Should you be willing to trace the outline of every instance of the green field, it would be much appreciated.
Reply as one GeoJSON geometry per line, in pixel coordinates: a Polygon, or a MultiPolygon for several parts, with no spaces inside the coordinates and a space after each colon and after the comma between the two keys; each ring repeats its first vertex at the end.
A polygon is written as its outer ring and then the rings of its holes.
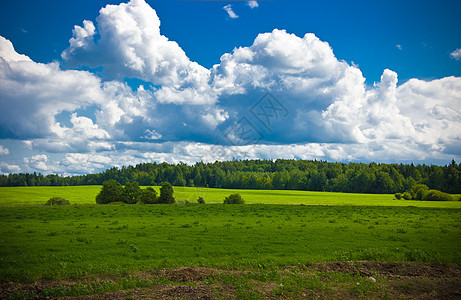
{"type": "MultiPolygon", "coordinates": [[[[278,270],[282,272],[284,266],[305,266],[316,262],[357,261],[409,262],[461,264],[461,215],[460,202],[433,202],[394,200],[392,195],[376,195],[287,191],[272,191],[175,188],[175,196],[180,203],[195,202],[198,196],[204,197],[208,205],[188,204],[162,205],[96,205],[94,198],[100,189],[99,185],[75,187],[46,187],[0,188],[0,283],[12,282],[25,283],[40,280],[64,280],[90,275],[101,276],[162,269],[162,268],[205,267],[238,270],[278,270]],[[238,191],[250,205],[221,205],[224,196],[238,191]],[[73,206],[42,206],[51,196],[60,196],[70,200],[73,206]],[[306,205],[281,205],[281,203],[306,205]]],[[[82,295],[141,287],[145,285],[158,286],[160,278],[151,275],[149,283],[135,279],[113,279],[102,287],[86,281],[67,288],[47,288],[31,294],[24,289],[10,295],[37,296],[82,295]]],[[[356,289],[355,283],[360,283],[375,292],[371,294],[380,297],[386,294],[376,285],[370,286],[365,279],[352,275],[344,279],[340,274],[321,273],[316,274],[315,286],[321,286],[329,292],[335,291],[337,287],[325,286],[321,278],[331,276],[339,286],[346,280],[350,290],[356,289]]],[[[243,276],[231,277],[221,274],[214,282],[217,288],[230,279],[234,291],[240,289],[238,298],[254,298],[243,296],[250,289],[243,276]]],[[[279,284],[289,284],[287,278],[306,280],[294,274],[288,277],[280,275],[267,280],[279,284]]],[[[302,297],[304,290],[295,284],[291,289],[302,297]]],[[[285,293],[291,290],[279,287],[269,293],[285,293]]]]}
{"type": "Polygon", "coordinates": [[[461,211],[452,209],[434,209],[410,207],[311,206],[274,205],[126,205],[44,207],[3,207],[0,212],[1,259],[0,276],[2,281],[14,280],[25,281],[37,278],[66,278],[85,274],[118,273],[131,270],[186,266],[219,266],[242,267],[265,265],[277,267],[318,261],[353,260],[461,262],[461,211]]]}
{"type": "MultiPolygon", "coordinates": [[[[286,190],[233,190],[193,187],[174,187],[176,200],[182,202],[186,201],[195,202],[199,196],[203,197],[207,203],[222,203],[225,196],[227,196],[232,193],[240,193],[246,202],[250,204],[294,204],[317,205],[348,205],[371,206],[408,206],[442,208],[461,208],[461,201],[449,201],[445,202],[425,201],[395,200],[393,195],[385,194],[364,194],[342,193],[313,192],[286,190]]],[[[37,205],[44,204],[50,197],[57,196],[70,200],[71,204],[95,204],[95,198],[101,188],[100,186],[74,186],[70,187],[0,187],[0,206],[37,205]]],[[[155,187],[158,192],[160,187],[155,187]]]]}

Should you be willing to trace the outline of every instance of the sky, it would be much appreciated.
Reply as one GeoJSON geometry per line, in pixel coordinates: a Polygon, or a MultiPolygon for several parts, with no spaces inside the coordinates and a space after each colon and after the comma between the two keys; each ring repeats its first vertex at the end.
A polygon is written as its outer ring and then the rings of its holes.
{"type": "Polygon", "coordinates": [[[56,173],[64,175],[95,173],[114,166],[118,167],[147,162],[193,163],[237,159],[312,159],[343,162],[368,162],[446,164],[461,158],[461,1],[306,1],[284,0],[260,1],[215,1],[159,0],[103,1],[99,0],[61,1],[54,0],[34,1],[0,1],[0,174],[34,172],[45,174],[56,173]]]}

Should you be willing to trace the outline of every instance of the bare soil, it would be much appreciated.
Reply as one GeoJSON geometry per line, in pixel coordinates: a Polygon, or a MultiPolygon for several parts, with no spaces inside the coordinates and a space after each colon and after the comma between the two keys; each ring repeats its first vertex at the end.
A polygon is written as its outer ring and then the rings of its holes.
{"type": "MultiPolygon", "coordinates": [[[[350,299],[361,298],[378,299],[382,298],[395,299],[461,299],[461,265],[410,263],[395,263],[368,261],[359,262],[330,262],[286,267],[278,271],[283,275],[295,272],[308,276],[327,274],[331,272],[337,272],[354,275],[369,279],[372,284],[380,285],[378,291],[367,295],[356,295],[342,285],[327,282],[330,292],[320,291],[312,291],[304,294],[301,287],[298,299],[350,299]]],[[[150,272],[137,272],[128,275],[141,279],[151,280],[156,277],[165,279],[145,288],[66,298],[67,299],[234,299],[238,297],[235,286],[216,281],[219,275],[231,273],[237,276],[244,274],[249,271],[199,267],[182,267],[184,268],[155,270],[150,272]]],[[[39,280],[31,284],[11,283],[0,283],[0,299],[6,299],[19,294],[20,291],[32,291],[35,295],[40,295],[43,290],[61,286],[68,287],[82,283],[110,281],[115,281],[125,275],[114,275],[110,276],[86,276],[75,280],[55,281],[39,280]]],[[[275,299],[294,298],[274,293],[280,283],[268,281],[269,282],[255,282],[254,286],[257,293],[266,299],[275,299]]],[[[34,296],[32,298],[39,299],[39,296],[34,296]]]]}

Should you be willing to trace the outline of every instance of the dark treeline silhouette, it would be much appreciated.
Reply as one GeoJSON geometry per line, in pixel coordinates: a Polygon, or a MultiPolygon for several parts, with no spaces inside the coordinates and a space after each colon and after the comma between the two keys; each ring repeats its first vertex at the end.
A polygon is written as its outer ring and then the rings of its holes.
{"type": "Polygon", "coordinates": [[[215,188],[246,189],[278,189],[367,193],[397,193],[407,191],[418,183],[427,185],[430,189],[434,189],[449,193],[461,193],[461,164],[457,164],[454,160],[449,164],[444,166],[433,165],[358,163],[330,163],[322,161],[292,160],[280,160],[275,161],[269,160],[244,160],[208,163],[199,162],[192,166],[181,163],[177,164],[159,163],[145,163],[127,167],[117,168],[112,168],[100,173],[66,177],[56,175],[26,174],[13,174],[0,176],[0,186],[63,186],[86,185],[100,185],[105,181],[113,179],[124,185],[128,182],[136,182],[141,186],[158,185],[162,182],[168,182],[175,186],[195,186],[215,188]]]}

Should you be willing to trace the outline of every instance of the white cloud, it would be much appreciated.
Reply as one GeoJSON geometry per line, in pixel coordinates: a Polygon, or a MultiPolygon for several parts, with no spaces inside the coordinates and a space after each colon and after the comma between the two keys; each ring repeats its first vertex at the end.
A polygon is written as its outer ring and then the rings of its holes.
{"type": "MultiPolygon", "coordinates": [[[[252,46],[248,47],[235,49],[233,54],[226,54],[221,57],[221,64],[213,67],[212,74],[214,88],[222,94],[220,102],[224,105],[223,97],[227,95],[244,95],[256,90],[268,90],[273,92],[291,113],[292,119],[271,129],[275,134],[270,142],[280,142],[335,141],[354,142],[363,141],[364,137],[357,125],[350,121],[356,119],[345,110],[349,110],[353,115],[359,113],[358,109],[366,103],[366,92],[365,81],[359,69],[336,59],[330,46],[326,43],[321,41],[314,34],[306,34],[302,39],[283,30],[274,30],[273,32],[258,35],[252,46]],[[336,102],[328,114],[327,108],[336,102]],[[338,112],[332,115],[334,108],[338,112]]],[[[251,100],[244,109],[252,106],[258,99],[251,100]]]]}
{"type": "Polygon", "coordinates": [[[461,82],[461,78],[451,77],[439,81],[425,82],[422,86],[433,92],[425,100],[421,99],[414,93],[408,98],[400,91],[407,90],[414,80],[398,87],[397,73],[389,70],[384,71],[380,81],[372,87],[366,86],[364,77],[358,68],[337,59],[329,45],[311,34],[306,34],[303,38],[275,29],[272,33],[260,34],[251,47],[238,48],[231,54],[224,54],[221,59],[221,64],[214,67],[212,73],[214,87],[224,96],[237,94],[248,95],[252,90],[260,88],[271,90],[291,112],[292,118],[270,129],[274,133],[272,141],[270,134],[264,137],[271,142],[285,143],[320,142],[367,143],[392,141],[425,148],[427,144],[448,143],[452,144],[459,139],[459,121],[447,122],[457,118],[457,113],[461,111],[456,103],[461,103],[461,95],[458,86],[461,82]],[[431,130],[428,138],[429,130],[409,113],[423,110],[420,115],[425,114],[423,119],[434,125],[439,122],[435,130],[431,130]],[[406,105],[416,105],[418,109],[405,109],[406,105]],[[425,108],[419,101],[429,104],[425,108]],[[441,123],[436,118],[442,119],[441,123]]]}
{"type": "Polygon", "coordinates": [[[66,173],[75,174],[86,174],[91,173],[111,167],[112,161],[110,157],[102,155],[96,154],[68,153],[65,157],[60,163],[66,169],[66,173]]]}
{"type": "Polygon", "coordinates": [[[5,162],[0,162],[0,173],[2,174],[17,173],[21,172],[21,167],[20,167],[17,165],[13,164],[9,164],[5,162]]]}
{"type": "Polygon", "coordinates": [[[47,155],[43,154],[39,154],[28,158],[24,158],[24,162],[28,167],[29,169],[33,170],[46,171],[49,169],[47,165],[48,159],[47,155]]]}
{"type": "Polygon", "coordinates": [[[157,132],[153,129],[146,129],[144,139],[155,140],[161,139],[162,137],[162,135],[157,132]]]}
{"type": "Polygon", "coordinates": [[[20,54],[15,51],[14,50],[13,44],[8,40],[3,37],[0,36],[0,57],[7,62],[31,62],[31,60],[28,56],[20,54]]]}
{"type": "Polygon", "coordinates": [[[9,149],[0,145],[0,155],[8,155],[9,153],[9,149]]]}
{"type": "Polygon", "coordinates": [[[218,109],[211,112],[205,113],[207,114],[202,115],[202,119],[212,128],[216,128],[219,124],[223,122],[229,118],[229,114],[222,109],[218,109]]]}
{"type": "Polygon", "coordinates": [[[303,77],[324,77],[329,75],[328,72],[333,71],[338,62],[334,56],[333,52],[328,43],[320,41],[314,34],[310,33],[306,34],[302,39],[293,34],[289,34],[284,30],[275,30],[270,33],[259,34],[255,40],[251,48],[254,54],[252,58],[252,62],[282,73],[299,75],[303,77]]]}
{"type": "Polygon", "coordinates": [[[65,110],[70,111],[96,103],[101,103],[104,99],[100,86],[100,80],[91,73],[83,71],[62,71],[56,63],[44,64],[32,62],[28,57],[17,54],[9,41],[4,38],[0,37],[0,80],[0,125],[2,136],[17,138],[52,136],[52,129],[55,124],[55,115],[65,110]]]}
{"type": "Polygon", "coordinates": [[[98,165],[102,165],[101,170],[114,166],[118,167],[153,161],[160,162],[176,163],[181,162],[192,164],[198,161],[211,162],[218,160],[247,159],[300,159],[336,161],[360,161],[369,162],[373,161],[388,162],[395,162],[395,158],[399,157],[400,161],[426,162],[430,160],[434,162],[448,162],[454,157],[447,153],[442,153],[437,149],[431,146],[423,147],[415,147],[416,144],[403,144],[398,141],[373,142],[365,144],[319,143],[272,145],[262,144],[243,146],[227,146],[190,142],[168,143],[168,146],[164,144],[156,150],[142,150],[137,146],[133,149],[128,149],[117,154],[111,153],[100,162],[91,162],[92,155],[86,154],[82,156],[69,155],[64,161],[68,162],[72,156],[72,170],[77,173],[86,172],[80,168],[89,166],[94,170],[98,170],[98,165]],[[79,161],[83,162],[83,165],[79,165],[79,161]]]}
{"type": "Polygon", "coordinates": [[[62,58],[72,66],[86,65],[92,67],[103,67],[110,79],[137,78],[161,87],[157,93],[157,97],[160,102],[173,103],[195,103],[208,104],[216,101],[216,96],[208,89],[209,72],[206,68],[190,60],[176,42],[172,41],[160,34],[160,21],[155,11],[143,0],[134,0],[118,5],[108,5],[100,10],[100,14],[97,18],[97,27],[90,21],[84,21],[84,27],[75,26],[69,48],[62,53],[62,58]],[[95,33],[100,34],[100,39],[95,41],[95,33]]]}
{"type": "Polygon", "coordinates": [[[103,82],[93,74],[85,71],[62,71],[57,64],[41,64],[25,59],[21,61],[7,60],[5,58],[20,58],[6,39],[2,39],[0,44],[4,58],[0,60],[0,65],[5,71],[0,74],[0,102],[2,106],[0,124],[0,135],[4,138],[15,138],[27,140],[27,147],[47,151],[84,152],[114,150],[113,141],[143,139],[147,129],[160,128],[157,132],[158,136],[164,136],[161,130],[169,130],[168,137],[178,139],[191,133],[199,131],[201,136],[205,136],[205,130],[210,131],[210,118],[205,116],[210,114],[216,116],[213,123],[214,128],[226,119],[219,116],[219,108],[209,104],[215,100],[209,97],[203,104],[198,103],[211,88],[206,82],[205,89],[190,87],[181,92],[172,88],[160,89],[157,97],[153,91],[145,90],[141,85],[135,92],[124,83],[117,81],[109,81],[103,82]],[[164,91],[171,91],[180,99],[175,103],[166,102],[161,96],[164,91]],[[80,115],[76,110],[93,106],[94,115],[80,115]],[[190,125],[185,132],[184,126],[172,126],[172,121],[178,118],[190,125]],[[194,94],[186,99],[181,97],[181,95],[194,94]],[[67,125],[61,119],[69,116],[67,125]],[[163,106],[159,111],[158,105],[163,106]]]}
{"type": "Polygon", "coordinates": [[[306,34],[302,39],[293,34],[289,34],[284,30],[275,30],[270,33],[259,34],[251,47],[236,48],[232,54],[224,54],[221,58],[221,63],[213,67],[212,71],[213,87],[222,94],[244,94],[250,89],[260,88],[284,91],[305,96],[308,91],[311,99],[316,97],[312,93],[323,93],[327,90],[321,91],[320,86],[329,85],[337,81],[342,72],[349,67],[346,63],[340,62],[336,59],[328,43],[322,42],[313,34],[306,34]]]}
{"type": "Polygon", "coordinates": [[[78,55],[78,53],[75,53],[77,49],[83,48],[85,49],[94,48],[95,46],[92,39],[96,32],[95,27],[92,21],[84,20],[83,23],[84,26],[82,27],[75,25],[73,31],[73,37],[69,40],[70,46],[67,50],[62,53],[62,58],[66,60],[71,58],[72,55],[78,55]]]}
{"type": "Polygon", "coordinates": [[[416,79],[412,79],[400,86],[397,90],[398,106],[403,115],[407,116],[411,121],[415,129],[415,133],[411,138],[419,143],[429,145],[461,145],[461,129],[460,125],[461,115],[461,78],[455,77],[447,77],[438,80],[426,81],[416,79]]]}
{"type": "Polygon", "coordinates": [[[234,19],[239,17],[240,16],[236,15],[232,8],[232,5],[230,4],[227,5],[222,8],[228,13],[229,17],[234,19]]]}
{"type": "Polygon", "coordinates": [[[72,129],[66,129],[61,133],[63,137],[68,134],[68,131],[71,130],[73,131],[72,135],[76,135],[86,140],[91,139],[106,139],[110,138],[109,134],[103,129],[99,129],[97,124],[93,124],[92,120],[86,117],[78,117],[76,112],[71,115],[70,121],[73,125],[72,129]]]}
{"type": "Polygon", "coordinates": [[[396,47],[398,50],[402,50],[403,49],[401,45],[399,44],[397,44],[396,47]]]}
{"type": "Polygon", "coordinates": [[[454,51],[450,53],[450,57],[456,60],[461,60],[461,49],[458,49],[454,50],[454,51]]]}
{"type": "Polygon", "coordinates": [[[254,8],[258,7],[259,5],[257,1],[253,0],[251,1],[247,1],[247,5],[251,8],[253,9],[254,8]]]}

